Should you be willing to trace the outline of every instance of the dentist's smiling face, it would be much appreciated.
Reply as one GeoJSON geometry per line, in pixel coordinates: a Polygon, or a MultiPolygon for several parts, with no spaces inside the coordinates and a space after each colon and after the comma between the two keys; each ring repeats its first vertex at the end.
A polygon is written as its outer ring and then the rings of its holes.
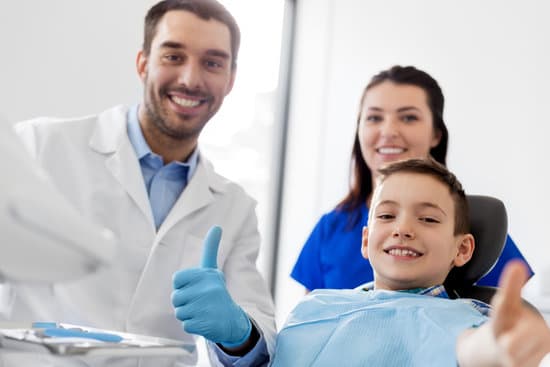
{"type": "Polygon", "coordinates": [[[204,20],[190,12],[179,10],[167,12],[158,23],[148,56],[142,50],[138,55],[137,64],[138,72],[144,84],[144,100],[140,110],[140,122],[145,133],[160,134],[175,140],[189,140],[196,141],[202,129],[209,120],[219,109],[225,97],[233,86],[235,71],[232,67],[231,40],[230,31],[226,25],[214,19],[204,20]]]}
{"type": "Polygon", "coordinates": [[[372,87],[366,92],[361,109],[358,134],[362,154],[373,175],[373,181],[377,175],[378,169],[389,163],[410,158],[424,158],[428,156],[431,148],[435,147],[439,142],[440,138],[434,129],[432,113],[428,105],[427,96],[423,89],[414,85],[396,84],[390,81],[385,81],[372,87]]]}
{"type": "Polygon", "coordinates": [[[373,197],[368,229],[363,230],[362,255],[369,259],[375,272],[375,288],[394,290],[424,288],[442,284],[452,267],[464,265],[470,258],[473,251],[473,237],[469,234],[455,234],[455,204],[448,187],[434,177],[424,174],[402,172],[394,174],[386,178],[376,189],[373,197]]]}

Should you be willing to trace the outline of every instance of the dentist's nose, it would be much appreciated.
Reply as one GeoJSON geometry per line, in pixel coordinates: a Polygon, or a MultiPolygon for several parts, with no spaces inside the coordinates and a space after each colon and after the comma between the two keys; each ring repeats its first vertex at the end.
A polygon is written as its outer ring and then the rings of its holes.
{"type": "Polygon", "coordinates": [[[183,64],[179,73],[178,83],[186,87],[191,90],[196,90],[201,88],[202,78],[201,67],[198,63],[191,60],[188,60],[184,65],[183,64]]]}

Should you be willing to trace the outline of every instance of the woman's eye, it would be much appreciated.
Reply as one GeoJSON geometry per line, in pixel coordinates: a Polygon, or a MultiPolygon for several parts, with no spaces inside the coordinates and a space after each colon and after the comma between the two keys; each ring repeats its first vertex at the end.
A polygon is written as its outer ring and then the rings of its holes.
{"type": "Polygon", "coordinates": [[[370,115],[366,117],[366,121],[373,122],[375,123],[378,122],[382,121],[382,117],[377,115],[370,115]]]}
{"type": "Polygon", "coordinates": [[[407,122],[413,122],[419,120],[418,117],[418,116],[410,114],[408,115],[404,115],[401,117],[402,121],[407,122]]]}

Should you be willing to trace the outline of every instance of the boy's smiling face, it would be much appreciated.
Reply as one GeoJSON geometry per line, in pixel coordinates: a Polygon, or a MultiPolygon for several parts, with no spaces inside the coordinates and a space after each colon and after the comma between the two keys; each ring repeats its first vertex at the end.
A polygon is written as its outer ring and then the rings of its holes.
{"type": "Polygon", "coordinates": [[[474,247],[473,237],[469,234],[455,234],[455,204],[447,186],[433,177],[425,174],[401,172],[388,176],[376,189],[373,197],[369,219],[369,228],[363,229],[362,253],[364,257],[369,259],[375,272],[375,289],[398,290],[432,286],[442,284],[453,266],[462,266],[471,258],[474,247]]]}

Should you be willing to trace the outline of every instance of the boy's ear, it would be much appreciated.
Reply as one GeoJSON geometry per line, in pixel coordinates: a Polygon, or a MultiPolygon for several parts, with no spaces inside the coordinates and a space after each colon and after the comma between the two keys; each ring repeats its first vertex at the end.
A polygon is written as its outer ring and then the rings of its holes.
{"type": "Polygon", "coordinates": [[[458,267],[465,265],[471,258],[473,254],[475,247],[475,242],[474,238],[472,234],[465,234],[460,236],[459,237],[459,241],[457,247],[457,254],[454,260],[454,265],[458,267]]]}
{"type": "Polygon", "coordinates": [[[362,230],[362,243],[361,250],[362,256],[366,259],[368,259],[368,227],[366,226],[364,226],[362,230]]]}

